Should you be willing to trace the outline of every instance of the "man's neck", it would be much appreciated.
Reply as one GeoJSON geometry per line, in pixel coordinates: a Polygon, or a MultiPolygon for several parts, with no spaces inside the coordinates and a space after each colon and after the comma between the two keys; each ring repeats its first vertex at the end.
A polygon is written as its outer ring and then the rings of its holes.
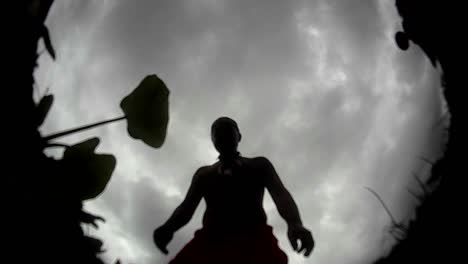
{"type": "Polygon", "coordinates": [[[236,159],[241,156],[240,155],[239,151],[236,150],[236,151],[224,153],[220,153],[220,156],[219,154],[218,159],[222,162],[227,161],[231,161],[236,159]]]}
{"type": "Polygon", "coordinates": [[[242,165],[241,164],[240,160],[238,158],[240,157],[240,153],[238,151],[226,153],[221,153],[218,157],[220,164],[219,168],[219,173],[223,175],[227,175],[232,176],[234,167],[235,168],[237,168],[242,165]]]}

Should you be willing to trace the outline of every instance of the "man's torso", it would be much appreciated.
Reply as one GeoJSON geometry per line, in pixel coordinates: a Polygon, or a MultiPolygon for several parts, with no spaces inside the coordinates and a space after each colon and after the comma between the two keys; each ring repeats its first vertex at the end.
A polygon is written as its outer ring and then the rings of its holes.
{"type": "Polygon", "coordinates": [[[265,225],[267,218],[263,208],[263,198],[265,186],[265,173],[255,158],[239,157],[239,166],[233,167],[231,171],[224,175],[220,168],[220,161],[214,164],[203,168],[203,172],[200,178],[203,190],[203,194],[206,204],[206,209],[203,219],[203,227],[209,230],[227,232],[235,232],[246,231],[250,229],[254,229],[260,225],[265,225]]]}

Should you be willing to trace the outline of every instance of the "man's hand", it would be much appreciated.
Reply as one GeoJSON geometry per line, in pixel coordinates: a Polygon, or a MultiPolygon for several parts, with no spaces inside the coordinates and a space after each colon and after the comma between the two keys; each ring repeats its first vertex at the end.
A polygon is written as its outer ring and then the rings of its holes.
{"type": "Polygon", "coordinates": [[[300,254],[305,250],[304,256],[308,257],[309,256],[313,249],[315,244],[311,233],[310,231],[301,225],[289,225],[287,234],[290,242],[294,250],[300,254]],[[298,239],[300,242],[300,249],[298,246],[298,239]]]}
{"type": "Polygon", "coordinates": [[[173,237],[173,233],[168,230],[164,227],[166,226],[162,226],[158,228],[153,232],[153,240],[158,249],[165,254],[168,254],[167,246],[170,241],[171,241],[173,237]]]}

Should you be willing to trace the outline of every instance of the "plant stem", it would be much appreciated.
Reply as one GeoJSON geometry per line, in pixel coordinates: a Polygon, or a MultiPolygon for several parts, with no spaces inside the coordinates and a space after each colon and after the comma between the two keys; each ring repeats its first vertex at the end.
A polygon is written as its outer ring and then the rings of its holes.
{"type": "Polygon", "coordinates": [[[60,147],[67,148],[71,146],[65,144],[59,143],[49,143],[51,144],[48,144],[44,147],[48,148],[53,147],[60,147]]]}
{"type": "Polygon", "coordinates": [[[56,133],[43,137],[44,141],[48,141],[57,138],[72,134],[103,125],[114,122],[122,120],[126,118],[126,116],[123,116],[119,117],[106,120],[91,124],[71,129],[56,133]]]}

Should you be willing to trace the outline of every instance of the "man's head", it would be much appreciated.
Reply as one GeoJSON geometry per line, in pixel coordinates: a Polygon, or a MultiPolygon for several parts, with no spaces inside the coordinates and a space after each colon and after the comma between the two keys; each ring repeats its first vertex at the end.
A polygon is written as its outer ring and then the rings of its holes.
{"type": "Polygon", "coordinates": [[[211,138],[214,145],[217,151],[221,154],[227,154],[232,153],[237,151],[237,147],[242,137],[236,122],[232,119],[228,117],[220,117],[214,121],[211,127],[211,138]]]}

